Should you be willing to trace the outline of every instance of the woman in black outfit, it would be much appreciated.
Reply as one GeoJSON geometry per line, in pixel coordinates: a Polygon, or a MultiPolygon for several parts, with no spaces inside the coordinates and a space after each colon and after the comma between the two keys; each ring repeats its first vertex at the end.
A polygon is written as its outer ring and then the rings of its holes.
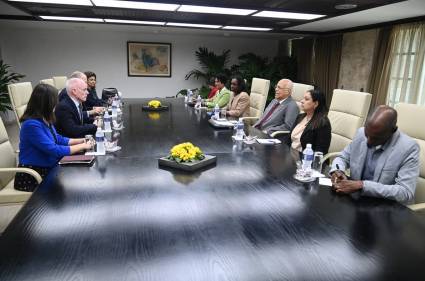
{"type": "Polygon", "coordinates": [[[331,139],[331,125],[327,116],[328,108],[327,110],[325,95],[319,90],[310,90],[305,93],[302,101],[301,102],[301,107],[304,113],[299,114],[291,131],[291,136],[289,140],[292,148],[300,152],[303,151],[308,143],[312,144],[313,151],[320,151],[324,154],[328,153],[331,139]]]}
{"type": "Polygon", "coordinates": [[[98,97],[96,90],[96,76],[95,72],[87,71],[83,73],[87,76],[87,86],[88,93],[86,101],[84,103],[85,109],[90,110],[94,107],[100,107],[104,106],[104,104],[103,100],[98,97]]]}

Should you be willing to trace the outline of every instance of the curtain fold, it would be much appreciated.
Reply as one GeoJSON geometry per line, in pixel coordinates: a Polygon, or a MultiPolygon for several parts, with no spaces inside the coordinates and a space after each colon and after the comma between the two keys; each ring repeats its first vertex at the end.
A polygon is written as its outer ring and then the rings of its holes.
{"type": "Polygon", "coordinates": [[[297,78],[296,82],[307,84],[313,84],[312,74],[312,70],[313,48],[313,44],[314,40],[310,38],[306,38],[304,39],[300,39],[292,40],[292,57],[296,58],[297,64],[297,78]]]}
{"type": "Polygon", "coordinates": [[[390,38],[392,27],[384,27],[379,30],[378,37],[375,46],[373,61],[368,83],[367,92],[372,93],[371,109],[375,108],[377,105],[381,105],[386,104],[391,67],[389,61],[391,50],[390,38]]]}
{"type": "Polygon", "coordinates": [[[343,35],[339,34],[337,35],[315,38],[313,50],[314,50],[313,58],[313,84],[321,89],[325,93],[328,107],[330,104],[333,92],[338,86],[339,72],[341,60],[342,44],[343,35]]]}

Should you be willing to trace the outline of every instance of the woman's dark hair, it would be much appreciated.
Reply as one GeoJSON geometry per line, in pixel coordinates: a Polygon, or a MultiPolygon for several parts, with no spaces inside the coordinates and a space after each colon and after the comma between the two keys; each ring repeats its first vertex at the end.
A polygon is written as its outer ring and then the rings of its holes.
{"type": "Polygon", "coordinates": [[[43,119],[52,125],[55,121],[55,115],[53,111],[58,102],[58,90],[54,87],[50,85],[46,84],[38,84],[33,90],[29,101],[26,109],[23,115],[20,119],[21,123],[22,122],[28,119],[43,119]]]}
{"type": "Polygon", "coordinates": [[[90,71],[88,71],[84,72],[85,76],[86,74],[87,80],[91,77],[95,77],[97,80],[96,74],[95,73],[90,71]]]}
{"type": "Polygon", "coordinates": [[[227,83],[227,79],[226,75],[222,74],[217,74],[215,78],[223,84],[226,84],[227,83]]]}
{"type": "Polygon", "coordinates": [[[234,79],[236,80],[238,84],[238,88],[237,93],[234,94],[238,94],[244,91],[245,91],[246,87],[245,81],[242,77],[238,76],[234,77],[233,76],[232,80],[234,79]]]}
{"type": "Polygon", "coordinates": [[[319,127],[323,126],[323,122],[324,122],[328,119],[326,118],[322,118],[327,116],[328,110],[326,103],[326,99],[325,95],[321,90],[317,89],[312,89],[314,90],[309,90],[306,92],[310,93],[311,99],[312,97],[313,102],[318,102],[318,104],[314,111],[314,113],[312,118],[310,122],[313,129],[319,128],[319,127]]]}

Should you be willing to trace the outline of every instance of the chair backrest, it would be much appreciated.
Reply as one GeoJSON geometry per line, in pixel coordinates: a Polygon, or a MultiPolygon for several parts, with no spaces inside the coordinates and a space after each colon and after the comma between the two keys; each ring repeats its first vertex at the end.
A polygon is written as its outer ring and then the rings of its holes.
{"type": "Polygon", "coordinates": [[[63,89],[64,88],[65,88],[67,77],[65,76],[53,76],[54,85],[59,91],[63,89]]]}
{"type": "Polygon", "coordinates": [[[28,103],[31,96],[32,90],[32,86],[31,82],[23,82],[21,83],[9,84],[8,86],[8,90],[12,105],[17,121],[19,127],[20,129],[20,124],[19,120],[22,116],[26,109],[28,103]]]}
{"type": "MultiPolygon", "coordinates": [[[[0,161],[0,168],[7,168],[16,167],[16,157],[8,136],[6,129],[1,118],[0,119],[0,156],[1,154],[0,161]]],[[[10,173],[0,173],[0,190],[4,188],[14,177],[14,172],[10,173]]]]}
{"type": "Polygon", "coordinates": [[[40,80],[40,83],[43,84],[47,84],[55,87],[54,80],[51,78],[46,79],[40,80]]]}
{"type": "Polygon", "coordinates": [[[314,86],[312,85],[297,83],[293,83],[293,90],[291,95],[292,97],[296,102],[301,112],[301,101],[303,98],[306,91],[314,89],[314,86]]]}
{"type": "Polygon", "coordinates": [[[411,137],[416,140],[420,147],[420,173],[417,182],[415,197],[415,203],[425,203],[425,127],[419,123],[425,119],[425,106],[423,106],[412,104],[400,103],[395,105],[395,108],[398,113],[398,122],[397,124],[400,130],[411,137]]]}
{"type": "Polygon", "coordinates": [[[328,115],[332,128],[332,137],[329,152],[340,152],[351,142],[355,135],[357,130],[364,125],[369,109],[372,95],[368,93],[337,89],[334,89],[332,99],[330,106],[328,115]]]}
{"type": "Polygon", "coordinates": [[[259,118],[262,114],[264,110],[270,86],[270,80],[263,79],[259,78],[253,78],[251,86],[250,97],[250,116],[253,117],[257,117],[259,118]]]}

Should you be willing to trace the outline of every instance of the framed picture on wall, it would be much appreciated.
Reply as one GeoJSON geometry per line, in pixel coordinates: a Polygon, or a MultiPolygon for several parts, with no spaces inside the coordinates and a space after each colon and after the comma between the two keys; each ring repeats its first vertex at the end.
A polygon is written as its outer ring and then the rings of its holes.
{"type": "Polygon", "coordinates": [[[127,54],[128,76],[157,77],[171,77],[171,44],[169,43],[136,42],[127,42],[127,54]]]}

